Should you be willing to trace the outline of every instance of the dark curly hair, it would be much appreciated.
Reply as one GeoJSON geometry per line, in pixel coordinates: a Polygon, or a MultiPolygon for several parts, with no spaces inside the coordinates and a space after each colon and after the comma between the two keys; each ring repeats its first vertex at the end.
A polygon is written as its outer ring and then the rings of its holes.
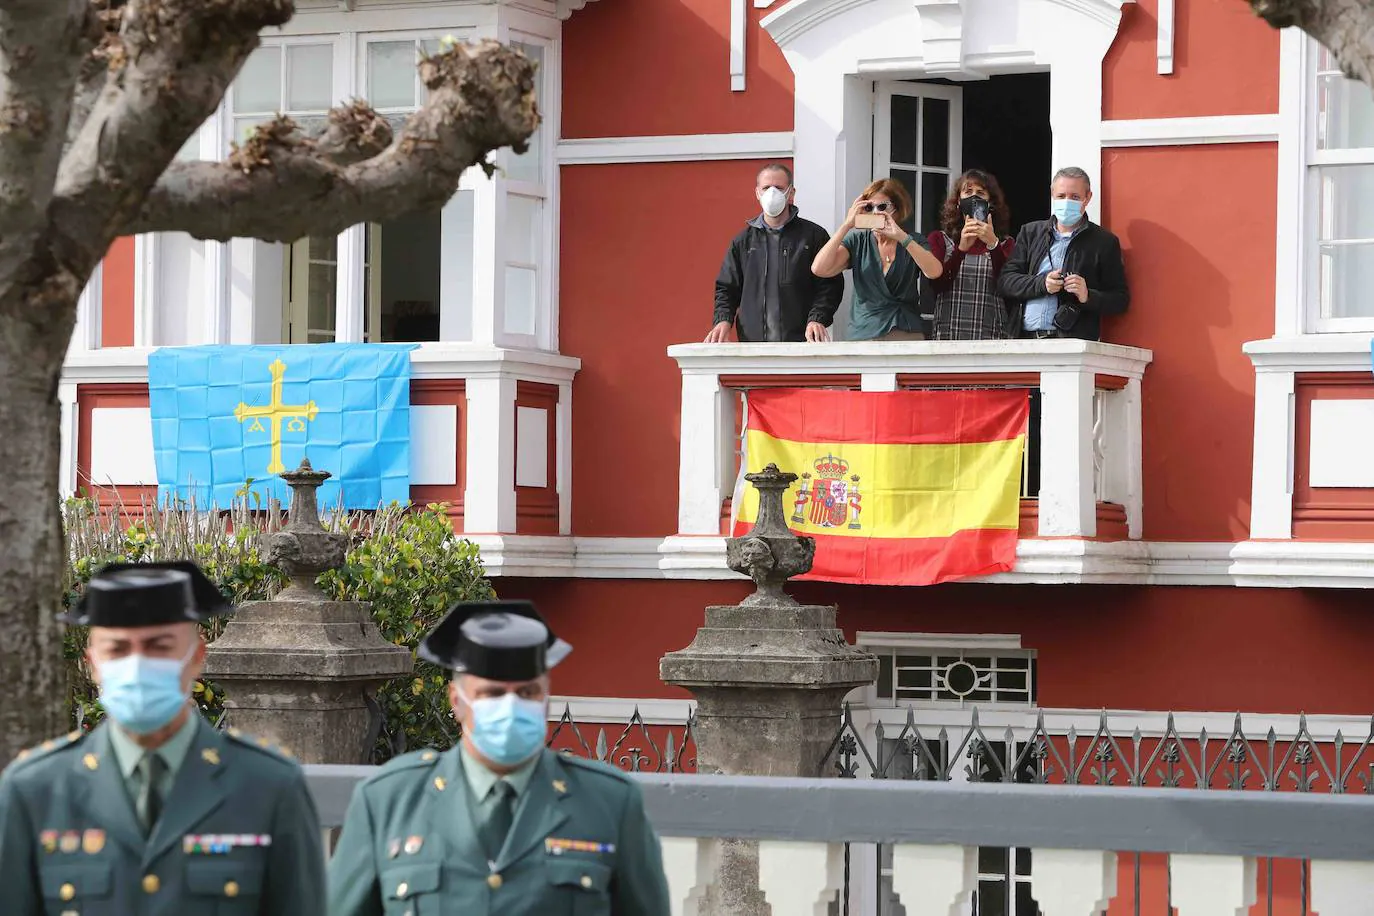
{"type": "Polygon", "coordinates": [[[951,238],[958,239],[963,226],[965,218],[960,211],[961,193],[966,183],[971,182],[982,185],[988,192],[992,207],[991,212],[993,227],[999,237],[1008,235],[1010,224],[1010,215],[1003,192],[996,178],[991,173],[978,169],[970,169],[963,172],[953,184],[941,211],[941,227],[951,238]]]}

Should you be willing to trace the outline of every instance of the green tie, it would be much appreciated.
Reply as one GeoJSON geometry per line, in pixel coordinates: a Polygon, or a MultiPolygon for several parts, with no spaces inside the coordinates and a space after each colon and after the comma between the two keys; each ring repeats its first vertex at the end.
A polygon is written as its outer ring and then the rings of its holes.
{"type": "Polygon", "coordinates": [[[144,827],[145,833],[151,833],[160,816],[163,801],[159,791],[159,784],[166,770],[166,764],[160,755],[150,752],[140,760],[137,768],[141,777],[141,784],[137,804],[137,813],[144,827]]]}
{"type": "Polygon", "coordinates": [[[483,839],[487,852],[492,860],[498,859],[513,822],[513,813],[515,794],[515,788],[505,780],[499,780],[491,790],[496,796],[496,803],[482,831],[483,839]]]}

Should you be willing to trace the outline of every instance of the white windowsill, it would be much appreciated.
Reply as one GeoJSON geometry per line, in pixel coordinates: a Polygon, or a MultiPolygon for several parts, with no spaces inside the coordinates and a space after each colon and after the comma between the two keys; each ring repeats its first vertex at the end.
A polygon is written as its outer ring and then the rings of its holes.
{"type": "Polygon", "coordinates": [[[1292,337],[1279,337],[1247,342],[1242,349],[1251,360],[1257,372],[1337,371],[1374,371],[1374,365],[1371,361],[1371,343],[1374,339],[1374,333],[1310,334],[1292,337]]]}

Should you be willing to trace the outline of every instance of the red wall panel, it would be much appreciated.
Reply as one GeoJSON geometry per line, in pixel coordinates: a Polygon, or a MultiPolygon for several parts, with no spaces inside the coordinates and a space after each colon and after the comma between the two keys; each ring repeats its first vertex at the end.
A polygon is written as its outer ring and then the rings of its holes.
{"type": "Polygon", "coordinates": [[[676,532],[680,370],[664,351],[670,344],[702,341],[711,326],[715,278],[729,241],[759,209],[751,189],[760,161],[701,162],[567,167],[562,170],[560,310],[560,351],[583,360],[573,388],[573,532],[580,536],[662,536],[676,532]],[[646,210],[643,194],[659,191],[670,195],[672,213],[646,210]]]}
{"type": "Polygon", "coordinates": [[[772,10],[748,9],[749,23],[746,32],[746,91],[731,92],[729,66],[729,3],[711,0],[599,0],[574,14],[564,25],[562,134],[565,138],[773,131],[790,131],[793,126],[793,78],[789,66],[771,37],[756,23],[772,10]]]}
{"type": "Polygon", "coordinates": [[[101,347],[132,346],[134,341],[134,316],[135,250],[133,237],[121,237],[114,242],[102,263],[101,313],[101,347]]]}
{"type": "MultiPolygon", "coordinates": [[[[1054,707],[1367,715],[1374,710],[1374,680],[1369,677],[1365,650],[1374,634],[1366,596],[1357,590],[1244,589],[1231,587],[1029,586],[950,584],[920,590],[794,582],[789,588],[801,602],[839,605],[841,624],[852,641],[856,631],[982,633],[1020,633],[1023,646],[1039,651],[1040,705],[1054,707]]],[[[734,604],[753,589],[749,582],[721,581],[496,579],[500,595],[533,599],[558,634],[572,643],[576,651],[555,672],[554,689],[558,694],[633,697],[684,696],[658,680],[658,658],[691,642],[707,604],[734,604]]]]}
{"type": "Polygon", "coordinates": [[[1278,111],[1279,33],[1252,12],[1245,0],[1176,0],[1174,73],[1163,77],[1157,73],[1157,0],[1142,0],[1122,8],[1122,24],[1103,65],[1103,117],[1107,119],[1163,118],[1235,114],[1270,114],[1278,111]]]}
{"type": "Polygon", "coordinates": [[[1102,186],[1105,224],[1121,238],[1132,295],[1129,312],[1107,323],[1103,339],[1152,349],[1155,355],[1143,381],[1145,538],[1165,540],[1243,540],[1248,534],[1255,372],[1241,345],[1273,334],[1277,153],[1274,144],[1244,144],[1105,150],[1102,186]],[[1226,175],[1226,191],[1212,194],[1198,178],[1205,175],[1226,175]]]}

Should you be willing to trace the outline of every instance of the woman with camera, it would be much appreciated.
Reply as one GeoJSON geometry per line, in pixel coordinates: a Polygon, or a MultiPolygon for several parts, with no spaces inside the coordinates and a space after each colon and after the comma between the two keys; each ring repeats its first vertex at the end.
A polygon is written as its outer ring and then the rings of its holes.
{"type": "Polygon", "coordinates": [[[938,340],[970,340],[1003,339],[1016,336],[1008,327],[1006,304],[997,291],[998,276],[1011,254],[1015,241],[1007,234],[1009,215],[1001,188],[993,174],[977,169],[971,169],[960,175],[942,209],[940,230],[929,233],[928,244],[932,255],[941,261],[944,272],[931,282],[935,290],[934,337],[938,340]]]}
{"type": "Polygon", "coordinates": [[[942,273],[942,263],[900,226],[912,213],[911,198],[901,183],[890,177],[874,181],[852,205],[844,222],[813,259],[812,272],[820,278],[833,277],[852,267],[853,290],[848,340],[923,340],[919,312],[919,274],[934,279],[942,273]]]}

